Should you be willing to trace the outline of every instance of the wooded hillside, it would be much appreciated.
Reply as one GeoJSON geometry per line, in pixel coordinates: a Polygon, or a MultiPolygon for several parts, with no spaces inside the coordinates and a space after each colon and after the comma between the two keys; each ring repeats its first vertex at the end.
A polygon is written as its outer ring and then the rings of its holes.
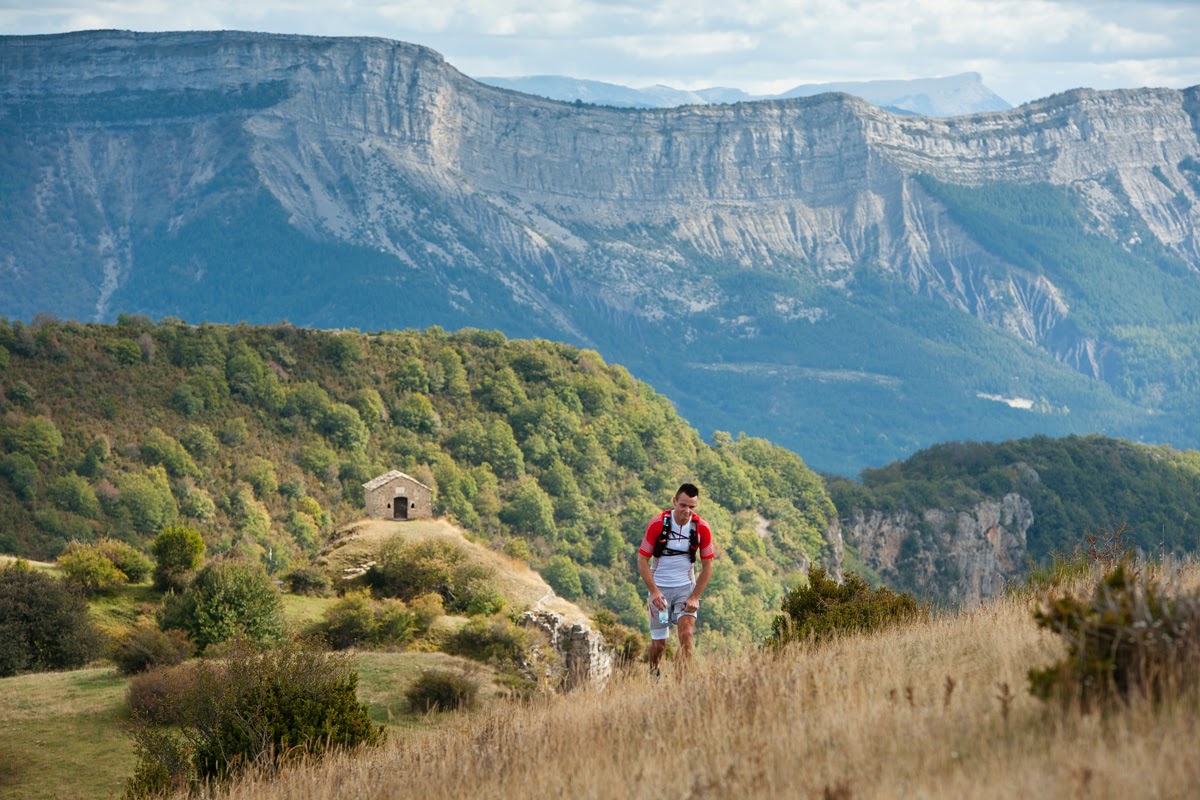
{"type": "Polygon", "coordinates": [[[435,489],[435,512],[453,519],[482,540],[532,563],[563,596],[612,611],[626,624],[643,625],[643,599],[632,557],[649,517],[667,505],[678,482],[692,479],[702,486],[700,512],[713,526],[722,560],[706,599],[706,624],[743,642],[765,636],[785,584],[797,577],[800,565],[827,557],[823,533],[834,509],[820,479],[794,454],[763,440],[717,432],[709,445],[651,388],[592,352],[545,341],[511,341],[499,333],[476,330],[329,332],[290,326],[198,325],[123,316],[116,326],[40,320],[31,325],[0,320],[0,516],[0,552],[51,559],[69,542],[108,536],[144,548],[163,527],[181,519],[200,529],[210,553],[233,552],[259,559],[274,573],[308,561],[337,525],[363,515],[363,483],[390,469],[401,469],[435,489]]]}

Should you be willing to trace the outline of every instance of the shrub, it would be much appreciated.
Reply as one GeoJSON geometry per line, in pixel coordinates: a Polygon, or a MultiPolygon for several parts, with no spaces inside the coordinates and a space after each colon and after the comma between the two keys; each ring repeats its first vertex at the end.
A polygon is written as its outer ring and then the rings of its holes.
{"type": "Polygon", "coordinates": [[[260,563],[236,560],[219,560],[211,562],[199,571],[181,595],[168,597],[162,610],[160,626],[165,629],[177,628],[189,634],[201,652],[210,645],[243,636],[255,642],[267,642],[279,639],[283,630],[282,603],[279,591],[260,563]]]}
{"type": "Polygon", "coordinates": [[[367,707],[356,699],[357,677],[347,658],[315,650],[300,642],[289,642],[275,649],[261,649],[242,641],[233,645],[222,662],[200,662],[195,665],[195,679],[178,700],[179,739],[144,722],[136,725],[139,761],[130,785],[138,784],[147,793],[160,792],[174,785],[213,779],[222,780],[251,765],[271,769],[289,760],[382,743],[386,732],[371,722],[367,707]],[[168,737],[167,746],[144,746],[168,737]]]}
{"type": "Polygon", "coordinates": [[[195,663],[160,665],[138,673],[121,673],[133,675],[126,693],[126,703],[134,719],[161,725],[179,724],[183,719],[184,704],[183,700],[195,687],[197,680],[197,667],[195,663]]]}
{"type": "Polygon", "coordinates": [[[504,600],[494,582],[494,571],[485,566],[469,561],[463,551],[452,543],[434,540],[426,540],[412,543],[394,542],[385,547],[378,560],[366,573],[365,580],[378,594],[395,597],[407,601],[431,592],[441,595],[447,609],[453,612],[475,615],[496,613],[504,606],[504,600]]]}
{"type": "Polygon", "coordinates": [[[0,571],[0,677],[27,671],[40,671],[78,668],[100,652],[101,635],[89,621],[87,605],[80,593],[62,582],[42,573],[30,570],[26,562],[19,561],[0,571]]]}
{"type": "Polygon", "coordinates": [[[1056,699],[1066,703],[1078,702],[1085,709],[1098,705],[1103,706],[1137,695],[1159,701],[1185,685],[1193,685],[1200,676],[1200,599],[1192,595],[1170,596],[1159,583],[1127,564],[1121,564],[1105,574],[1089,599],[1067,596],[1048,598],[1044,606],[1034,613],[1037,624],[1058,634],[1067,642],[1067,657],[1043,669],[1029,670],[1030,692],[1044,700],[1056,699]]]}
{"type": "Polygon", "coordinates": [[[413,639],[418,627],[418,618],[402,601],[393,599],[375,600],[365,591],[349,593],[326,611],[321,629],[333,648],[342,649],[358,645],[369,646],[390,646],[401,645],[413,639]]]}
{"type": "Polygon", "coordinates": [[[152,546],[152,551],[157,563],[153,573],[155,586],[161,590],[181,590],[201,563],[205,553],[205,545],[199,532],[189,527],[178,525],[163,530],[156,538],[152,546]]]}
{"type": "Polygon", "coordinates": [[[477,703],[479,688],[478,682],[466,674],[444,670],[425,670],[404,693],[411,710],[417,713],[424,713],[474,708],[477,703]]]}
{"type": "Polygon", "coordinates": [[[640,631],[621,624],[613,612],[605,609],[594,613],[592,617],[593,623],[609,647],[616,653],[618,664],[623,666],[634,663],[640,659],[645,648],[645,638],[640,631]]]}
{"type": "Polygon", "coordinates": [[[127,581],[127,576],[94,546],[72,542],[55,560],[63,572],[66,580],[78,587],[85,595],[89,595],[106,592],[127,581]]]}
{"type": "Polygon", "coordinates": [[[526,658],[531,642],[528,630],[503,617],[496,617],[489,620],[474,618],[449,637],[445,647],[446,652],[497,666],[518,665],[526,658]]]}
{"type": "Polygon", "coordinates": [[[292,568],[281,576],[287,590],[293,594],[321,596],[328,595],[330,588],[330,578],[320,569],[313,566],[304,565],[292,568]]]}
{"type": "Polygon", "coordinates": [[[150,575],[153,565],[151,561],[143,554],[132,546],[119,540],[109,539],[101,539],[95,546],[98,552],[108,559],[119,570],[124,574],[130,583],[141,583],[150,575]]]}
{"type": "Polygon", "coordinates": [[[772,644],[781,646],[793,641],[813,640],[819,641],[850,633],[870,632],[917,619],[928,612],[928,608],[921,606],[907,593],[898,594],[886,588],[872,589],[863,577],[848,572],[842,584],[829,577],[823,568],[817,567],[810,572],[808,584],[794,589],[785,596],[782,605],[783,614],[777,615],[773,623],[772,644]]]}
{"type": "Polygon", "coordinates": [[[121,675],[133,675],[164,666],[173,666],[181,663],[194,654],[195,646],[183,631],[177,630],[163,631],[153,625],[143,623],[121,638],[113,647],[112,657],[121,675]]]}

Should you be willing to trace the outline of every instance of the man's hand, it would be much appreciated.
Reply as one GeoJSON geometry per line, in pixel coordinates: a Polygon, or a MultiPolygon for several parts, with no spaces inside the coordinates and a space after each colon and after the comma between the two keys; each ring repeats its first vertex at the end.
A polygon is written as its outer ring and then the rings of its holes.
{"type": "Polygon", "coordinates": [[[651,602],[652,606],[659,610],[667,610],[667,602],[663,594],[657,590],[651,594],[651,602]]]}
{"type": "Polygon", "coordinates": [[[694,596],[689,596],[685,603],[685,611],[691,613],[697,612],[699,607],[699,598],[694,596]]]}

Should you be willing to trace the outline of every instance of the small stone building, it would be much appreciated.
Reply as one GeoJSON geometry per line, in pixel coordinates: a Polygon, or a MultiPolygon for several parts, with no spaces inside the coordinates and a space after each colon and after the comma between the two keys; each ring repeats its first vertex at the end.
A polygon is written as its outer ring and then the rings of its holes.
{"type": "Polygon", "coordinates": [[[363,485],[365,493],[366,516],[371,518],[405,520],[410,519],[422,519],[432,517],[432,489],[403,472],[393,470],[377,477],[363,485]]]}

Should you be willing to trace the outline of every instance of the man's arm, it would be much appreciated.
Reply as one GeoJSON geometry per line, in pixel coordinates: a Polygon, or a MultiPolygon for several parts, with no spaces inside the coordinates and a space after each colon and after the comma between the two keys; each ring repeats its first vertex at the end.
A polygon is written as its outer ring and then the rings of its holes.
{"type": "Polygon", "coordinates": [[[712,575],[714,558],[701,560],[701,569],[696,581],[694,590],[686,601],[685,610],[690,612],[694,612],[698,610],[700,597],[704,591],[712,575]]]}
{"type": "Polygon", "coordinates": [[[638,570],[640,575],[650,594],[651,602],[655,607],[661,610],[666,609],[667,605],[666,601],[664,597],[654,581],[653,574],[650,568],[649,558],[640,552],[637,554],[638,562],[638,570]]]}

